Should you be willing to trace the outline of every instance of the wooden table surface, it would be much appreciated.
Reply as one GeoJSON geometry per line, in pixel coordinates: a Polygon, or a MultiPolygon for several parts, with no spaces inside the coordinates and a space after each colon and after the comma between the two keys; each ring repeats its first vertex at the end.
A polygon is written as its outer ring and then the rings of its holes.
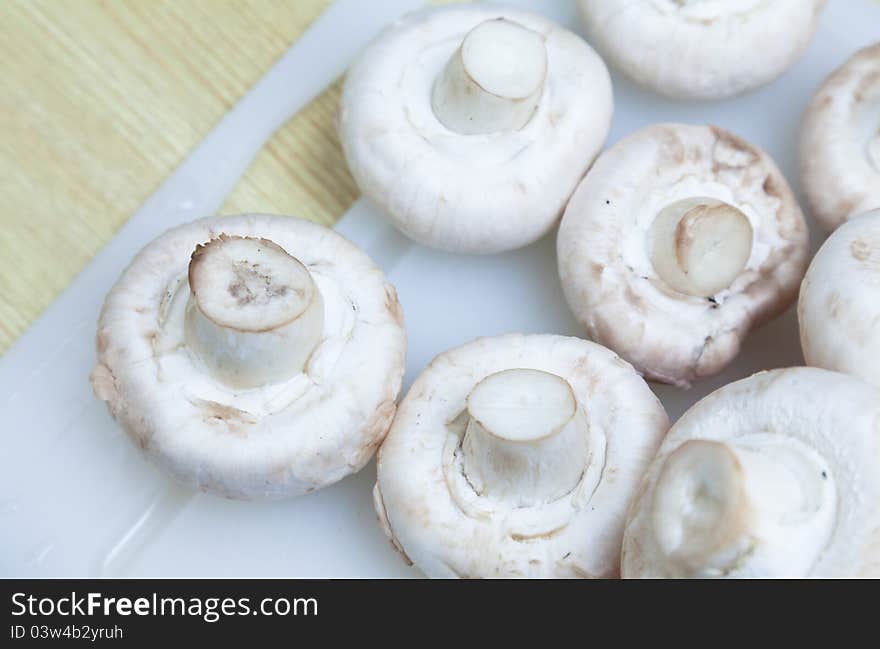
{"type": "MultiPolygon", "coordinates": [[[[231,107],[329,4],[328,0],[5,0],[0,3],[0,268],[0,353],[8,347],[85,265],[231,107]]],[[[221,210],[222,214],[255,211],[295,214],[331,225],[358,196],[346,167],[333,125],[340,86],[336,84],[286,125],[266,146],[221,210]]]]}

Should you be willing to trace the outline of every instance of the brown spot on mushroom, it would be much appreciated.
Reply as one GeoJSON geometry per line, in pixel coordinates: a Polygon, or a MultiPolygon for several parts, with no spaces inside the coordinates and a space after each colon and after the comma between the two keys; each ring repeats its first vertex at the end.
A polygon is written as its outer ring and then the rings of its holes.
{"type": "Polygon", "coordinates": [[[874,273],[880,273],[880,237],[867,235],[863,235],[850,243],[850,252],[853,258],[863,266],[868,271],[874,273]]]}
{"type": "Polygon", "coordinates": [[[645,301],[642,295],[633,290],[634,289],[628,284],[625,289],[624,300],[635,310],[643,313],[646,309],[645,301]]]}
{"type": "Polygon", "coordinates": [[[851,243],[851,252],[854,258],[859,261],[866,261],[870,255],[870,250],[867,246],[864,241],[858,240],[851,243]]]}
{"type": "Polygon", "coordinates": [[[713,171],[717,171],[722,168],[745,168],[760,160],[760,155],[754,147],[738,136],[715,126],[709,126],[716,140],[713,149],[713,171]]]}
{"type": "Polygon", "coordinates": [[[90,378],[93,390],[98,399],[107,402],[111,409],[111,413],[115,416],[114,405],[118,400],[118,393],[115,378],[109,366],[102,362],[98,362],[92,371],[90,378]]]}
{"type": "Polygon", "coordinates": [[[96,349],[99,354],[103,354],[108,349],[109,343],[109,337],[105,329],[99,329],[97,333],[96,342],[96,349]]]}
{"type": "Polygon", "coordinates": [[[140,418],[135,426],[130,431],[134,442],[142,451],[146,451],[149,445],[149,441],[151,436],[147,428],[146,422],[144,418],[140,418]]]}
{"type": "Polygon", "coordinates": [[[863,77],[853,94],[854,103],[862,103],[873,96],[877,94],[880,89],[880,68],[870,71],[863,77]]]}
{"type": "MultiPolygon", "coordinates": [[[[259,270],[259,264],[241,261],[232,265],[236,277],[227,288],[230,295],[236,299],[238,306],[244,306],[250,304],[264,305],[275,299],[284,297],[292,287],[284,285],[273,284],[272,276],[259,270]]],[[[305,292],[301,289],[294,289],[299,298],[303,298],[305,292]]]]}
{"type": "Polygon", "coordinates": [[[768,174],[763,182],[762,189],[765,194],[782,201],[782,190],[779,185],[777,180],[773,176],[772,174],[768,174]]]}
{"type": "MultiPolygon", "coordinates": [[[[274,469],[271,473],[269,478],[269,482],[275,484],[283,484],[286,482],[289,471],[289,467],[286,465],[281,465],[274,469]]],[[[306,492],[309,493],[313,488],[306,488],[306,492]]]]}
{"type": "Polygon", "coordinates": [[[510,538],[514,541],[524,543],[540,540],[547,540],[556,536],[567,527],[567,523],[549,531],[533,534],[525,534],[511,533],[510,538]]]}
{"type": "Polygon", "coordinates": [[[850,250],[853,258],[860,262],[866,262],[871,258],[872,254],[876,249],[876,245],[872,245],[871,242],[866,241],[864,238],[860,238],[853,241],[850,245],[850,250]]]}
{"type": "Polygon", "coordinates": [[[227,431],[241,437],[247,437],[247,427],[257,423],[258,419],[250,413],[230,406],[213,401],[198,399],[190,399],[191,403],[199,409],[203,419],[207,423],[220,423],[225,425],[227,431]]]}
{"type": "Polygon", "coordinates": [[[388,535],[387,537],[394,550],[399,554],[407,566],[412,566],[413,562],[408,556],[404,550],[402,546],[398,540],[395,535],[388,535]]]}
{"type": "Polygon", "coordinates": [[[834,102],[834,96],[826,93],[817,98],[815,105],[817,110],[825,111],[829,109],[834,102]]]}
{"type": "Polygon", "coordinates": [[[386,296],[385,307],[392,316],[395,322],[402,327],[404,326],[404,318],[402,309],[397,296],[396,290],[391,284],[386,284],[385,288],[386,296]]]}
{"type": "Polygon", "coordinates": [[[392,391],[389,399],[379,404],[371,421],[364,426],[366,439],[373,440],[361,450],[349,465],[359,468],[365,464],[384,440],[396,412],[397,407],[394,397],[399,386],[399,382],[392,391]]]}
{"type": "Polygon", "coordinates": [[[660,127],[658,135],[658,140],[660,147],[658,166],[677,166],[683,163],[686,157],[685,147],[675,128],[667,127],[660,127]]]}

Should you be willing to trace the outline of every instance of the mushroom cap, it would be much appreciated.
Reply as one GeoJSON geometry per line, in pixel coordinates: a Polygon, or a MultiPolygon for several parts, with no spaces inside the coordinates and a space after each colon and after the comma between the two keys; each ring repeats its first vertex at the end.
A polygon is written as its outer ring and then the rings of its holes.
{"type": "Polygon", "coordinates": [[[801,138],[800,151],[802,185],[812,212],[823,228],[829,232],[854,215],[880,207],[880,100],[880,42],[860,51],[828,78],[813,98],[806,112],[801,138]]]}
{"type": "Polygon", "coordinates": [[[298,218],[252,214],[198,220],[170,230],[145,247],[134,259],[107,296],[98,323],[96,364],[91,377],[96,396],[108,403],[111,412],[138,446],[179,481],[235,499],[278,498],[309,492],[339,480],[363,467],[381,442],[391,422],[403,374],[406,336],[395,290],[366,254],[334,231],[298,218]],[[194,248],[223,235],[269,239],[306,265],[323,297],[325,330],[304,370],[288,380],[253,389],[235,390],[214,379],[184,343],[184,310],[189,296],[188,267],[194,248]]]}
{"type": "Polygon", "coordinates": [[[348,73],[341,100],[340,135],[351,172],[364,194],[383,207],[396,227],[420,244],[453,252],[492,253],[521,247],[538,239],[553,227],[575,187],[603,145],[610,126],[613,105],[610,78],[603,61],[580,37],[535,14],[508,8],[469,5],[437,8],[408,15],[381,35],[348,73]],[[435,116],[431,102],[431,86],[467,33],[482,22],[502,17],[544,35],[548,58],[547,76],[539,106],[529,122],[520,130],[465,136],[447,129],[435,116]]]}
{"type": "Polygon", "coordinates": [[[880,210],[875,210],[848,221],[834,232],[823,245],[811,263],[801,287],[798,309],[801,343],[807,364],[854,375],[880,388],[880,337],[880,210]]]}
{"type": "Polygon", "coordinates": [[[612,577],[617,575],[622,527],[627,506],[644,471],[669,424],[662,405],[634,369],[607,349],[590,342],[563,336],[511,334],[492,338],[483,338],[437,356],[411,387],[378,454],[378,475],[375,498],[379,514],[394,545],[429,577],[612,577]],[[568,494],[543,506],[512,508],[476,493],[462,474],[460,448],[462,432],[457,423],[465,409],[467,397],[476,384],[490,374],[513,368],[538,369],[567,379],[587,420],[591,438],[591,463],[580,483],[568,494]]]}
{"type": "Polygon", "coordinates": [[[650,379],[687,387],[692,381],[720,372],[737,354],[746,335],[754,327],[780,314],[794,299],[807,263],[808,233],[803,215],[785,178],[767,153],[718,127],[666,124],[647,127],[620,141],[598,159],[573,196],[564,214],[557,241],[559,272],[567,303],[591,339],[614,350],[650,379]],[[713,198],[737,207],[749,219],[755,237],[747,265],[730,286],[709,298],[689,296],[672,290],[659,278],[650,258],[647,241],[649,230],[658,213],[667,205],[691,197],[713,198]]]}
{"type": "Polygon", "coordinates": [[[732,96],[763,86],[778,77],[798,59],[814,35],[825,0],[742,0],[738,2],[719,0],[649,0],[638,2],[630,0],[579,0],[580,9],[592,40],[610,63],[640,85],[669,97],[691,100],[710,100],[732,96]]]}
{"type": "MultiPolygon", "coordinates": [[[[628,514],[622,552],[621,570],[623,578],[662,578],[672,576],[664,566],[652,522],[651,509],[657,483],[667,458],[689,440],[721,441],[733,447],[763,449],[771,442],[806,449],[815,453],[826,474],[819,472],[810,478],[820,482],[830,479],[836,490],[836,509],[829,541],[818,549],[818,555],[806,574],[787,574],[788,577],[880,577],[880,434],[877,427],[880,416],[880,394],[874,388],[845,375],[816,368],[790,368],[759,373],[721,388],[697,403],[670,429],[648,470],[628,514]]],[[[727,577],[767,577],[754,562],[760,553],[762,544],[773,541],[759,538],[757,551],[741,561],[727,577]]],[[[797,555],[799,547],[788,547],[787,553],[797,555]]]]}

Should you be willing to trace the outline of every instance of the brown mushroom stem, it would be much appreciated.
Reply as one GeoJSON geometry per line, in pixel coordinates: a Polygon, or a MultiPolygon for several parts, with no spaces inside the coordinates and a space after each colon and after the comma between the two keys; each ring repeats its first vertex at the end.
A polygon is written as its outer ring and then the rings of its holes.
{"type": "Polygon", "coordinates": [[[649,248],[653,266],[659,277],[673,290],[696,297],[710,297],[730,286],[745,267],[751,255],[753,242],[753,230],[748,218],[742,211],[717,199],[697,197],[678,201],[661,210],[651,227],[649,248]]]}
{"type": "Polygon", "coordinates": [[[751,561],[764,564],[757,572],[761,575],[785,565],[784,574],[795,574],[794,564],[805,570],[822,548],[833,526],[833,489],[831,477],[814,454],[786,444],[765,445],[758,450],[707,440],[690,440],[681,445],[666,459],[658,479],[652,505],[652,524],[659,549],[674,574],[691,577],[723,576],[751,561]]]}
{"type": "Polygon", "coordinates": [[[579,482],[586,468],[589,448],[589,432],[585,414],[579,405],[569,382],[554,374],[533,369],[512,369],[491,374],[476,385],[467,398],[468,421],[462,445],[464,473],[478,494],[518,507],[530,506],[554,500],[571,491],[579,482]]]}
{"type": "Polygon", "coordinates": [[[468,33],[435,82],[432,94],[432,104],[435,115],[450,130],[467,135],[519,130],[529,121],[537,108],[543,91],[547,73],[547,54],[544,38],[541,34],[506,19],[484,21],[468,33]]]}
{"type": "Polygon", "coordinates": [[[201,360],[214,378],[234,388],[247,389],[287,379],[302,371],[323,334],[324,307],[321,295],[306,267],[277,244],[265,239],[222,236],[197,247],[190,262],[188,279],[191,292],[185,315],[185,339],[189,347],[201,360]]]}

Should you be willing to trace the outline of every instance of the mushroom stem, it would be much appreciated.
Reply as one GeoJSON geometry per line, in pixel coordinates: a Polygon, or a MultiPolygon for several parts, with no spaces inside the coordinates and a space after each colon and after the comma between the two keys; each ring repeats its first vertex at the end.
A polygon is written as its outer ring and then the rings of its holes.
{"type": "Polygon", "coordinates": [[[467,398],[468,421],[462,445],[464,472],[471,485],[482,495],[520,508],[554,500],[568,493],[578,484],[586,468],[589,448],[588,426],[585,415],[567,381],[557,375],[533,369],[512,369],[491,374],[476,385],[467,398]]]}
{"type": "Polygon", "coordinates": [[[518,130],[528,123],[535,111],[542,95],[547,73],[547,53],[543,35],[509,20],[501,18],[483,22],[468,33],[435,82],[432,95],[432,104],[435,115],[450,130],[466,135],[518,130]]]}
{"type": "Polygon", "coordinates": [[[659,213],[652,224],[649,244],[652,263],[659,277],[675,291],[697,297],[710,297],[730,286],[745,267],[751,255],[753,242],[753,229],[745,214],[733,206],[713,198],[696,197],[679,201],[668,206],[659,213]]]}
{"type": "Polygon", "coordinates": [[[221,236],[197,247],[191,258],[188,277],[191,294],[186,308],[185,339],[189,347],[204,363],[213,377],[234,388],[248,389],[283,380],[301,372],[322,337],[324,312],[321,294],[305,266],[279,246],[265,239],[221,236]]]}
{"type": "Polygon", "coordinates": [[[707,577],[724,575],[751,565],[753,572],[767,576],[790,576],[806,573],[829,537],[834,521],[834,490],[831,477],[815,453],[783,443],[762,444],[760,450],[705,440],[691,440],[683,444],[666,459],[657,482],[652,511],[653,529],[659,548],[675,574],[691,577],[707,577]]]}

